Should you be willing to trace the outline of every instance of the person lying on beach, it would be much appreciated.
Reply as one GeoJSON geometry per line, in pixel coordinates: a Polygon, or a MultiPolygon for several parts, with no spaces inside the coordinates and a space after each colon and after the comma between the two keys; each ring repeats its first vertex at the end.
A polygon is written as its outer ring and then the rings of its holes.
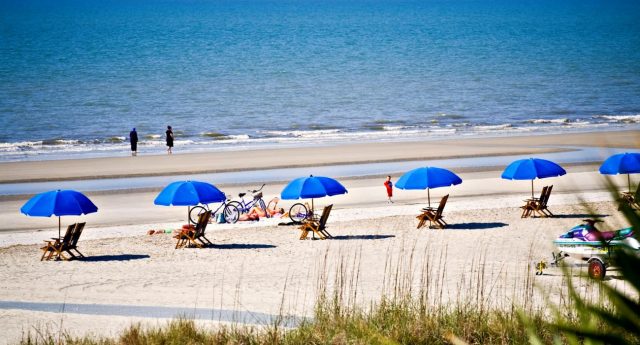
{"type": "Polygon", "coordinates": [[[258,206],[254,206],[248,213],[240,215],[238,221],[256,221],[261,218],[267,217],[267,213],[271,218],[281,218],[285,214],[285,210],[282,208],[268,208],[264,210],[258,206]]]}

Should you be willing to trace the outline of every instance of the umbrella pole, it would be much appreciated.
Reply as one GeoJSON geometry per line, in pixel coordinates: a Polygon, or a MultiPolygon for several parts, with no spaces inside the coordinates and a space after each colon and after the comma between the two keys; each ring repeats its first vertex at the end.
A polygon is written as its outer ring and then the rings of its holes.
{"type": "Polygon", "coordinates": [[[190,216],[189,218],[190,212],[190,206],[188,206],[187,217],[187,224],[190,225],[191,223],[190,216]]]}
{"type": "Polygon", "coordinates": [[[311,213],[312,215],[314,212],[314,199],[312,198],[311,213]]]}
{"type": "Polygon", "coordinates": [[[428,207],[430,207],[430,190],[431,189],[427,188],[428,192],[428,207]]]}
{"type": "Polygon", "coordinates": [[[628,178],[628,181],[629,193],[631,193],[631,189],[630,178],[630,174],[627,174],[628,178]]]}
{"type": "Polygon", "coordinates": [[[534,182],[532,181],[534,181],[532,178],[531,183],[531,197],[533,201],[534,198],[534,182]]]}
{"type": "MultiPolygon", "coordinates": [[[[58,241],[60,243],[56,245],[62,246],[61,231],[61,218],[62,217],[58,216],[59,224],[59,237],[58,241]]],[[[55,260],[61,260],[61,252],[58,252],[57,259],[55,260]]]]}

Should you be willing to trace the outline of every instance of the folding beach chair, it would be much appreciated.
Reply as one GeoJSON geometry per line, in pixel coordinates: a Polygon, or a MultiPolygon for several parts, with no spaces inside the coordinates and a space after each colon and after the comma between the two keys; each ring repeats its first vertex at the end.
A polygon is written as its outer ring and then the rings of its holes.
{"type": "Polygon", "coordinates": [[[81,223],[78,223],[73,233],[71,240],[67,246],[63,246],[62,250],[65,251],[71,255],[74,259],[82,258],[86,257],[77,249],[77,244],[81,235],[86,224],[85,222],[81,223]],[[76,252],[77,256],[72,252],[72,251],[76,252]]]}
{"type": "Polygon", "coordinates": [[[62,258],[66,260],[68,259],[62,255],[63,246],[68,246],[72,238],[75,228],[79,224],[75,223],[70,225],[69,225],[62,239],[58,238],[52,238],[52,240],[45,240],[46,244],[40,249],[44,252],[41,258],[41,261],[46,260],[52,259],[54,255],[58,258],[62,258]]]}
{"type": "Polygon", "coordinates": [[[195,246],[201,248],[212,244],[205,236],[205,231],[212,213],[210,210],[199,214],[198,221],[193,230],[189,229],[184,230],[174,236],[177,240],[176,249],[186,246],[195,246]]]}
{"type": "Polygon", "coordinates": [[[542,190],[539,198],[536,198],[524,200],[525,204],[525,205],[520,207],[524,210],[523,211],[521,217],[522,218],[530,217],[534,211],[538,208],[538,203],[540,203],[547,195],[547,190],[551,187],[547,186],[544,186],[542,190]]]}
{"type": "Polygon", "coordinates": [[[326,229],[326,223],[330,214],[333,205],[329,205],[324,208],[322,214],[319,219],[311,218],[313,219],[304,220],[300,227],[301,233],[300,240],[305,240],[308,236],[309,232],[311,232],[314,239],[316,234],[321,239],[331,238],[333,237],[326,229]]]}
{"type": "Polygon", "coordinates": [[[623,192],[622,195],[622,201],[627,202],[631,208],[640,210],[640,184],[638,184],[638,186],[635,192],[636,193],[630,192],[623,192]]]}
{"type": "Polygon", "coordinates": [[[553,213],[548,209],[548,202],[553,188],[553,184],[547,188],[545,195],[541,195],[539,200],[531,202],[531,212],[535,212],[541,217],[554,217],[553,213]]]}
{"type": "Polygon", "coordinates": [[[430,228],[434,228],[444,229],[448,224],[444,221],[443,216],[443,211],[447,202],[449,195],[445,195],[441,200],[437,209],[429,207],[422,209],[422,213],[416,217],[419,221],[417,227],[419,229],[424,226],[425,226],[427,222],[431,222],[430,228]]]}

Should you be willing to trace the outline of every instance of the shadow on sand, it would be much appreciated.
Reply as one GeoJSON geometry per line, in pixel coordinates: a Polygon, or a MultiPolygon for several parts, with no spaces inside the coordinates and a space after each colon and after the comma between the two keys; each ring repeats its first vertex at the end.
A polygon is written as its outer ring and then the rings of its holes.
{"type": "Polygon", "coordinates": [[[611,216],[607,214],[554,214],[553,218],[569,219],[574,218],[588,219],[597,218],[601,218],[611,216]]]}
{"type": "Polygon", "coordinates": [[[126,261],[144,259],[150,258],[150,255],[130,254],[121,254],[119,255],[106,255],[92,256],[88,256],[78,260],[80,261],[97,262],[120,261],[126,261]]]}
{"type": "Polygon", "coordinates": [[[266,244],[214,244],[209,246],[206,248],[221,249],[268,249],[275,248],[278,246],[266,244]]]}
{"type": "Polygon", "coordinates": [[[484,223],[478,222],[471,222],[469,223],[462,223],[450,224],[444,229],[446,230],[450,229],[457,230],[478,230],[498,228],[508,226],[508,224],[500,222],[488,222],[484,223]]]}
{"type": "Polygon", "coordinates": [[[335,240],[373,240],[391,238],[395,237],[395,235],[342,235],[338,236],[334,236],[330,239],[335,240]]]}

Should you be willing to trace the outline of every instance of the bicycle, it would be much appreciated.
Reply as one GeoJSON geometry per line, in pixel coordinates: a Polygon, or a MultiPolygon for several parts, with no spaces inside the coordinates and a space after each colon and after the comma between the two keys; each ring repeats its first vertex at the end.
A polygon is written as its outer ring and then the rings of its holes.
{"type": "MultiPolygon", "coordinates": [[[[211,220],[216,219],[216,215],[222,210],[224,217],[225,221],[229,223],[234,223],[238,221],[240,213],[238,208],[235,205],[231,204],[231,199],[227,198],[212,212],[211,220]]],[[[202,205],[193,207],[190,211],[189,216],[190,221],[194,224],[196,224],[199,218],[199,216],[201,213],[211,210],[207,204],[202,205]]]]}
{"type": "Polygon", "coordinates": [[[266,211],[267,207],[262,197],[263,195],[261,191],[265,185],[264,183],[259,189],[251,190],[247,191],[253,194],[253,199],[248,202],[245,202],[244,197],[247,193],[239,193],[240,201],[230,201],[228,204],[236,207],[241,214],[247,213],[257,204],[261,208],[266,211]]]}
{"type": "Polygon", "coordinates": [[[310,219],[313,215],[311,208],[306,205],[302,203],[293,204],[289,210],[289,218],[295,223],[300,223],[306,219],[310,219]]]}

